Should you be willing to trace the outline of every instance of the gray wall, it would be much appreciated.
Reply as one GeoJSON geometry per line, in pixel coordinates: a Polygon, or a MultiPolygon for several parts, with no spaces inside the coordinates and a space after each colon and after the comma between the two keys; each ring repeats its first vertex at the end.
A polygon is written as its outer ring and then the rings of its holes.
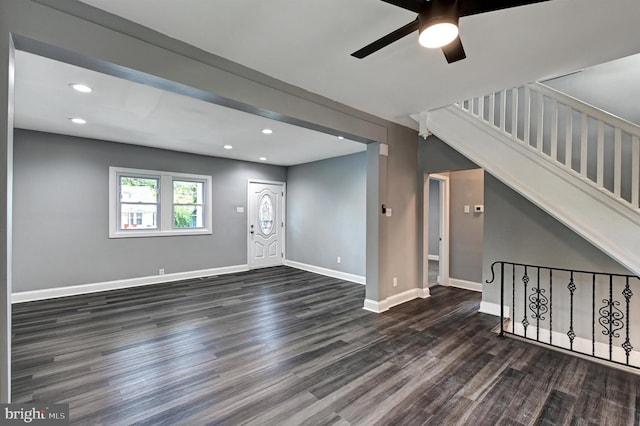
{"type": "MultiPolygon", "coordinates": [[[[392,217],[383,216],[379,205],[375,211],[379,219],[380,231],[378,259],[380,267],[379,278],[380,300],[420,287],[419,264],[419,242],[417,204],[417,177],[418,137],[416,131],[399,126],[389,129],[389,157],[380,156],[380,174],[379,203],[392,209],[392,217]],[[397,287],[392,287],[393,277],[397,278],[397,287]]],[[[369,282],[369,275],[367,275],[367,285],[369,282]]]]}
{"type": "Polygon", "coordinates": [[[366,246],[366,152],[354,154],[290,167],[287,170],[287,259],[307,264],[362,276],[366,274],[365,254],[366,246]],[[337,256],[341,256],[341,264],[337,263],[337,256]]]}
{"type": "Polygon", "coordinates": [[[236,213],[236,206],[246,206],[248,178],[286,181],[286,169],[282,167],[188,154],[136,146],[21,130],[15,130],[14,209],[14,233],[13,244],[14,262],[13,291],[17,292],[154,275],[163,267],[166,273],[180,272],[243,264],[247,264],[246,227],[246,213],[236,213]],[[114,166],[211,175],[213,179],[213,235],[108,239],[108,166],[114,166]]]}
{"type": "Polygon", "coordinates": [[[439,255],[440,243],[439,245],[440,225],[440,183],[436,180],[429,180],[429,236],[428,247],[429,245],[428,254],[431,255],[439,255]]]}
{"type": "Polygon", "coordinates": [[[484,214],[473,212],[474,205],[484,205],[484,171],[480,169],[464,170],[449,173],[450,179],[450,277],[453,278],[477,283],[481,282],[482,276],[483,248],[483,230],[484,214]],[[464,205],[469,205],[470,213],[464,213],[464,205]]]}
{"type": "MultiPolygon", "coordinates": [[[[485,174],[485,184],[484,265],[483,278],[488,281],[492,276],[490,266],[493,261],[503,261],[598,272],[630,274],[626,269],[564,225],[559,222],[526,199],[489,174],[485,174]]],[[[576,317],[584,319],[574,322],[575,332],[580,337],[591,339],[591,276],[576,274],[575,281],[577,288],[575,296],[576,317]]],[[[570,277],[557,271],[554,275],[553,304],[553,329],[565,333],[569,328],[569,296],[566,286],[570,277]]],[[[492,284],[483,284],[483,301],[500,305],[500,292],[499,281],[492,284]]],[[[596,310],[602,306],[601,300],[608,297],[608,280],[598,278],[596,285],[596,310]]],[[[517,273],[516,321],[521,321],[523,312],[521,270],[517,273]]],[[[547,288],[548,272],[541,274],[541,288],[547,288]]],[[[615,291],[615,299],[621,300],[621,283],[617,282],[615,291]]],[[[532,284],[537,282],[537,278],[535,269],[529,269],[532,284]]],[[[511,303],[511,288],[509,283],[506,300],[507,305],[511,303]]],[[[632,313],[631,320],[635,324],[640,318],[640,313],[632,313]]],[[[549,329],[548,315],[540,327],[549,329]]],[[[602,341],[605,337],[597,330],[596,339],[602,341]]],[[[512,272],[507,268],[507,280],[510,284],[512,272]]],[[[616,340],[615,345],[623,342],[616,340]]]]}
{"type": "MultiPolygon", "coordinates": [[[[501,260],[511,262],[532,264],[563,268],[629,274],[627,270],[594,246],[526,199],[486,172],[485,174],[484,262],[483,278],[486,280],[491,278],[490,266],[492,262],[501,260]]],[[[483,300],[494,303],[499,303],[499,286],[484,284],[483,300]]]]}

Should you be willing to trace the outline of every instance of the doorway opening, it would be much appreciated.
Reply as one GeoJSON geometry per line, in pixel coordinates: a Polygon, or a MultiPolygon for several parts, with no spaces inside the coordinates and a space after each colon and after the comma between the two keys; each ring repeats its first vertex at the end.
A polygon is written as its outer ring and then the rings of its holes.
{"type": "Polygon", "coordinates": [[[431,174],[426,176],[424,190],[424,208],[426,213],[424,227],[426,231],[425,248],[424,269],[428,287],[440,285],[449,286],[449,174],[431,174]]]}

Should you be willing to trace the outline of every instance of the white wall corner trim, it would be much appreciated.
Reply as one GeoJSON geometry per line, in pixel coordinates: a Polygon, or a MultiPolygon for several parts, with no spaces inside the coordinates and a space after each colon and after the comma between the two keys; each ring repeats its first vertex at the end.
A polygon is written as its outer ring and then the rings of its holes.
{"type": "Polygon", "coordinates": [[[381,313],[387,310],[388,310],[388,306],[387,306],[385,301],[379,302],[373,300],[367,299],[365,299],[363,309],[372,312],[377,313],[381,313]]]}
{"type": "Polygon", "coordinates": [[[430,296],[430,292],[429,287],[424,287],[426,288],[418,288],[417,291],[417,297],[420,298],[429,298],[430,296]]]}
{"type": "Polygon", "coordinates": [[[174,273],[102,282],[61,287],[55,288],[12,293],[12,303],[19,303],[40,300],[84,294],[149,285],[213,276],[249,271],[248,265],[234,265],[230,266],[192,271],[174,273]]]}
{"type": "Polygon", "coordinates": [[[389,297],[381,301],[376,301],[368,299],[365,299],[363,309],[369,311],[376,313],[381,313],[386,311],[395,306],[399,305],[417,298],[430,298],[429,288],[415,288],[389,297]]]}
{"type": "Polygon", "coordinates": [[[465,289],[480,292],[484,291],[481,283],[469,281],[452,278],[449,278],[449,286],[465,289]]]}
{"type": "MultiPolygon", "coordinates": [[[[481,301],[479,311],[481,313],[489,314],[495,316],[500,317],[500,305],[496,303],[481,301]]],[[[505,318],[509,318],[509,307],[505,305],[504,310],[504,314],[505,318]]]]}
{"type": "Polygon", "coordinates": [[[285,259],[283,263],[286,266],[322,275],[347,281],[365,285],[366,283],[366,277],[364,276],[353,274],[321,267],[285,259]]]}

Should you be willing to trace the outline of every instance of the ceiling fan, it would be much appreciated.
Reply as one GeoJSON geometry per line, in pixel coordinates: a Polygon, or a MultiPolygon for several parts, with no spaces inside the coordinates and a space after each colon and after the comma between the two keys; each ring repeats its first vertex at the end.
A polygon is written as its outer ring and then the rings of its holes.
{"type": "Polygon", "coordinates": [[[361,59],[418,30],[420,45],[431,48],[441,48],[448,63],[455,62],[467,58],[458,33],[458,19],[462,17],[541,2],[550,0],[381,0],[387,3],[418,13],[417,18],[408,24],[386,35],[352,54],[355,57],[361,59]]]}

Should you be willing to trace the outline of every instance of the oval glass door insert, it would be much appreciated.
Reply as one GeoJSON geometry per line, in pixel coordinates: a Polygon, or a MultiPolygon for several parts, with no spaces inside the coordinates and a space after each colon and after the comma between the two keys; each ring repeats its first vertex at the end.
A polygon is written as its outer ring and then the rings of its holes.
{"type": "Polygon", "coordinates": [[[264,194],[261,199],[259,205],[259,221],[261,230],[264,235],[270,234],[273,230],[274,216],[273,206],[271,198],[268,194],[264,194]]]}

